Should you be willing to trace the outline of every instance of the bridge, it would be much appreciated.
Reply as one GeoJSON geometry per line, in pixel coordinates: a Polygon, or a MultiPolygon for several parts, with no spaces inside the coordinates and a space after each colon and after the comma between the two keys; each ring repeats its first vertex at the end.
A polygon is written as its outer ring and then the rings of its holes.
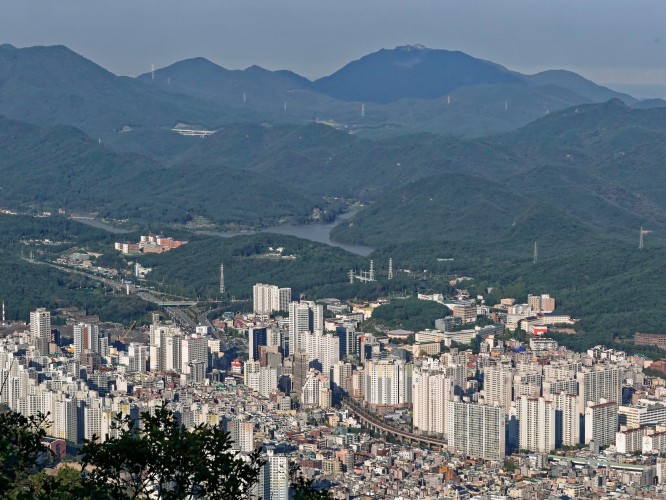
{"type": "Polygon", "coordinates": [[[345,398],[342,403],[343,407],[355,415],[364,425],[364,426],[380,433],[390,435],[402,442],[407,442],[417,446],[424,445],[436,450],[446,451],[448,448],[447,441],[443,439],[434,438],[405,431],[389,425],[385,422],[349,398],[345,398]]]}

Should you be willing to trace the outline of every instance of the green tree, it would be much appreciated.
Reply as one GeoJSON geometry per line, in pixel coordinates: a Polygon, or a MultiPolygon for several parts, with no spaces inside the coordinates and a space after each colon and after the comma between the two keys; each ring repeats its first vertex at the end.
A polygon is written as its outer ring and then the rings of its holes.
{"type": "Polygon", "coordinates": [[[42,415],[26,417],[21,414],[9,411],[2,411],[0,415],[0,492],[21,491],[24,487],[28,489],[28,479],[39,470],[40,464],[44,463],[49,459],[42,441],[46,434],[45,428],[46,416],[42,415]]]}
{"type": "Polygon", "coordinates": [[[115,499],[141,498],[158,493],[161,499],[208,498],[248,498],[250,489],[257,481],[263,461],[258,450],[252,453],[247,460],[236,456],[231,450],[229,435],[218,427],[200,424],[190,431],[177,422],[171,410],[164,405],[152,413],[142,412],[140,427],[130,416],[118,417],[115,424],[120,434],[103,442],[96,439],[86,441],[82,449],[82,464],[85,469],[92,466],[84,476],[84,482],[93,486],[95,490],[115,499]]]}

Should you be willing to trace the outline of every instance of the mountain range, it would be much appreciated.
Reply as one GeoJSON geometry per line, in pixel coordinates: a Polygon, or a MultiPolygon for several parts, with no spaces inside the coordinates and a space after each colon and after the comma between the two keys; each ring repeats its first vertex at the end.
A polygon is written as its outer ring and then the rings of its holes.
{"type": "Polygon", "coordinates": [[[461,137],[473,137],[514,130],[550,112],[581,104],[619,98],[629,105],[654,107],[663,104],[658,100],[640,102],[630,96],[612,91],[567,71],[548,71],[532,75],[524,75],[459,52],[407,46],[381,50],[350,63],[331,75],[312,81],[289,71],[271,71],[255,66],[242,70],[228,70],[202,58],[189,59],[135,78],[117,76],[63,46],[16,48],[8,44],[0,46],[0,115],[42,125],[65,124],[72,125],[121,149],[150,153],[150,146],[141,151],[144,135],[153,136],[170,129],[180,123],[196,128],[217,129],[224,125],[241,122],[298,123],[323,122],[343,130],[372,137],[382,137],[421,132],[445,133],[461,137]]]}

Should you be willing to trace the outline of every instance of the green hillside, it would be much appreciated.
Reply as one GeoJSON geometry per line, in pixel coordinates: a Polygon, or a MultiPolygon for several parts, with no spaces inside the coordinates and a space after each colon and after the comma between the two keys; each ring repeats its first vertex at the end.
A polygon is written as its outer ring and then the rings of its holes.
{"type": "Polygon", "coordinates": [[[43,209],[53,211],[60,209],[101,213],[99,215],[139,222],[184,223],[197,214],[220,224],[268,225],[283,219],[306,221],[316,206],[325,211],[330,208],[324,201],[276,183],[272,178],[219,165],[211,169],[186,164],[170,167],[134,154],[119,154],[91,139],[78,130],[68,126],[46,127],[34,126],[0,117],[0,166],[3,188],[0,192],[0,205],[9,208],[43,209]]]}

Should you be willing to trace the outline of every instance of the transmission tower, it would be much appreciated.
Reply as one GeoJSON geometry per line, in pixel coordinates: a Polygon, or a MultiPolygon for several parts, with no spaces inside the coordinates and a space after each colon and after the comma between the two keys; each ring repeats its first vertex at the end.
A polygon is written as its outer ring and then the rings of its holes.
{"type": "Polygon", "coordinates": [[[536,265],[538,258],[538,248],[536,240],[534,243],[533,259],[533,263],[535,263],[536,265]]]}
{"type": "Polygon", "coordinates": [[[373,281],[375,280],[374,261],[372,260],[370,260],[370,267],[368,277],[368,281],[373,281]]]}
{"type": "Polygon", "coordinates": [[[389,281],[393,279],[393,262],[392,258],[389,258],[388,277],[389,281]]]}
{"type": "Polygon", "coordinates": [[[352,270],[350,270],[348,274],[349,278],[349,283],[352,284],[353,284],[354,280],[354,271],[352,270]]]}
{"type": "Polygon", "coordinates": [[[220,266],[220,286],[219,290],[221,295],[223,295],[226,293],[224,275],[224,267],[223,262],[220,266]]]}
{"type": "Polygon", "coordinates": [[[652,230],[643,229],[641,226],[640,230],[639,243],[639,249],[643,249],[644,247],[644,235],[652,233],[652,230]]]}

